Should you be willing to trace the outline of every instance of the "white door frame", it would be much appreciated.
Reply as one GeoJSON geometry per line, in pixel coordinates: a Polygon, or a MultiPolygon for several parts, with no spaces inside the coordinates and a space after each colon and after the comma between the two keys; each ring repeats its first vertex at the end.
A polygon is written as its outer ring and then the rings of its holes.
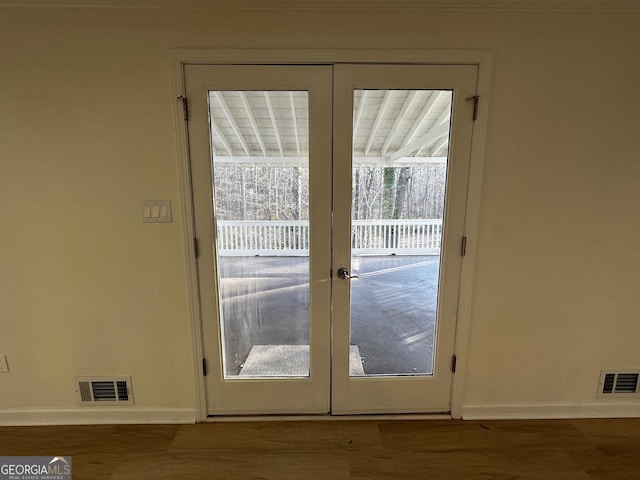
{"type": "Polygon", "coordinates": [[[172,79],[173,94],[171,98],[176,128],[183,225],[185,262],[190,324],[191,324],[195,381],[196,422],[207,421],[207,402],[202,359],[204,353],[197,270],[194,244],[195,230],[189,157],[188,131],[181,99],[185,92],[184,77],[184,66],[190,64],[329,64],[349,63],[426,64],[442,65],[465,64],[478,66],[478,79],[477,90],[480,100],[473,132],[465,219],[466,253],[461,269],[457,324],[456,328],[455,353],[458,359],[456,371],[453,377],[451,397],[451,417],[460,418],[466,377],[473,287],[473,278],[476,254],[476,242],[480,209],[482,174],[483,169],[493,52],[484,50],[333,50],[289,49],[275,50],[249,49],[175,49],[170,51],[170,67],[172,79]]]}

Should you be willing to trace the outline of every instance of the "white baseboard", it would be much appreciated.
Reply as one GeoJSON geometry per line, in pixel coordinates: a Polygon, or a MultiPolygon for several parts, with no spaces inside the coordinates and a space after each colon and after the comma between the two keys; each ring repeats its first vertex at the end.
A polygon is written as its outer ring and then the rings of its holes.
{"type": "Polygon", "coordinates": [[[106,424],[188,424],[197,422],[195,409],[179,409],[129,408],[116,407],[110,408],[99,408],[87,407],[85,408],[63,409],[39,408],[17,409],[0,409],[0,426],[55,425],[83,425],[106,424]]]}
{"type": "Polygon", "coordinates": [[[577,403],[563,402],[507,404],[471,404],[463,405],[461,409],[461,417],[465,420],[519,419],[567,419],[590,418],[629,418],[640,417],[640,401],[611,401],[606,403],[577,403]]]}
{"type": "MultiPolygon", "coordinates": [[[[0,410],[0,426],[69,425],[127,424],[191,424],[196,422],[196,410],[187,408],[178,409],[128,408],[115,407],[113,408],[87,408],[59,409],[43,408],[9,409],[0,410]]],[[[462,406],[461,417],[465,420],[532,419],[620,418],[640,418],[640,402],[618,401],[606,403],[572,403],[566,402],[542,403],[494,404],[468,404],[462,406]]],[[[330,419],[344,419],[344,417],[330,417],[330,419]]],[[[370,418],[379,419],[377,415],[370,418]]]]}

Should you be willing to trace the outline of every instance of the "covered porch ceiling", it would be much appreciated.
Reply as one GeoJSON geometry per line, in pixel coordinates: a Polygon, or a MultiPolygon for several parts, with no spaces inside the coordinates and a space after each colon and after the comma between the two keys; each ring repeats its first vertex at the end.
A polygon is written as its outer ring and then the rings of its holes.
{"type": "MultiPolygon", "coordinates": [[[[353,140],[353,163],[362,166],[410,166],[434,164],[444,165],[448,156],[452,92],[444,90],[355,90],[354,95],[353,140]]],[[[264,165],[298,166],[306,164],[309,145],[309,121],[307,91],[210,91],[209,99],[212,150],[217,164],[257,166],[264,165]]]]}

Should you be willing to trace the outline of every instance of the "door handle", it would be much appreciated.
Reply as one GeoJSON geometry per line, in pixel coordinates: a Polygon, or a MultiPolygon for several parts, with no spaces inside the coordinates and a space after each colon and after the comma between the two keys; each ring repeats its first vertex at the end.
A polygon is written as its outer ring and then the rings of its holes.
{"type": "Polygon", "coordinates": [[[337,270],[337,274],[338,278],[343,279],[359,278],[359,276],[355,275],[352,276],[347,268],[343,267],[342,267],[337,270]]]}

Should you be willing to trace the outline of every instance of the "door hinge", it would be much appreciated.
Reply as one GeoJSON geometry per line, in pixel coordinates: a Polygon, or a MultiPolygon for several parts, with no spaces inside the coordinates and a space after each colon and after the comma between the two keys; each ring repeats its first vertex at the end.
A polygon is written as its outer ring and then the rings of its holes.
{"type": "Polygon", "coordinates": [[[451,370],[454,374],[456,372],[457,356],[454,354],[452,358],[452,361],[451,370]]]}
{"type": "Polygon", "coordinates": [[[202,364],[203,376],[207,376],[207,362],[205,358],[202,359],[202,364]]]}
{"type": "Polygon", "coordinates": [[[473,95],[475,96],[467,97],[466,100],[469,101],[473,100],[474,104],[473,111],[473,120],[474,122],[477,118],[478,108],[479,99],[479,95],[473,95]]]}
{"type": "Polygon", "coordinates": [[[183,108],[184,120],[187,121],[189,120],[188,99],[185,95],[181,95],[177,97],[177,98],[182,101],[183,108]]]}
{"type": "Polygon", "coordinates": [[[461,256],[465,256],[466,255],[467,237],[465,236],[462,237],[461,248],[461,256]]]}
{"type": "Polygon", "coordinates": [[[193,240],[194,251],[194,255],[196,259],[199,258],[199,249],[198,240],[199,239],[195,238],[193,240]]]}

